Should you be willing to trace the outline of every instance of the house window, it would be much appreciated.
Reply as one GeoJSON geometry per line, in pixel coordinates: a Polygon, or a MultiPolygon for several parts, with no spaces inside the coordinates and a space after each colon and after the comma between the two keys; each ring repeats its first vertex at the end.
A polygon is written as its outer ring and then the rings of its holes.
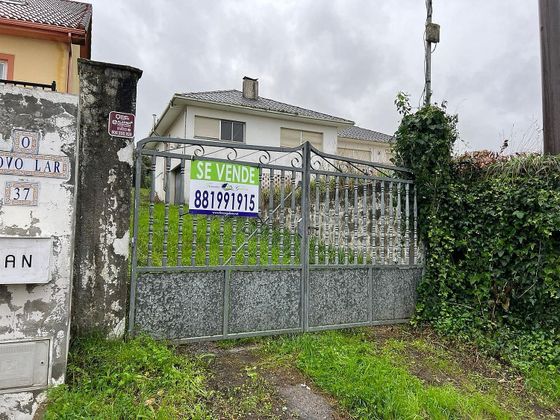
{"type": "Polygon", "coordinates": [[[244,123],[240,122],[233,121],[221,120],[221,124],[220,139],[230,141],[243,142],[244,138],[244,123]]]}
{"type": "Polygon", "coordinates": [[[13,80],[14,60],[14,55],[0,53],[0,79],[9,80],[13,80]]]}
{"type": "Polygon", "coordinates": [[[245,127],[245,123],[237,121],[225,120],[216,119],[198,116],[195,116],[194,127],[194,136],[198,138],[220,139],[225,141],[244,142],[245,127]]]}
{"type": "Polygon", "coordinates": [[[309,141],[316,149],[321,150],[323,149],[323,134],[318,132],[314,132],[299,130],[289,129],[285,128],[281,128],[281,146],[290,148],[297,147],[304,143],[304,142],[309,141]]]}

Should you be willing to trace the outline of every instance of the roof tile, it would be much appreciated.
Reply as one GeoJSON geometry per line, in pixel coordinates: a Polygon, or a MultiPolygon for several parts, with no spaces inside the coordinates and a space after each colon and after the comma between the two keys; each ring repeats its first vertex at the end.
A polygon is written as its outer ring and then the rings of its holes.
{"type": "Polygon", "coordinates": [[[87,29],[92,15],[92,9],[91,4],[65,0],[26,0],[22,1],[4,0],[0,0],[0,18],[28,22],[50,25],[74,29],[87,29]]]}
{"type": "Polygon", "coordinates": [[[222,90],[218,91],[196,92],[177,94],[184,98],[193,100],[220,104],[240,106],[260,110],[278,112],[308,118],[333,122],[343,124],[353,124],[353,121],[307,109],[262,97],[255,99],[248,99],[244,97],[241,91],[235,90],[222,90]]]}
{"type": "Polygon", "coordinates": [[[338,130],[338,136],[346,138],[371,141],[390,143],[394,141],[394,137],[389,135],[372,130],[367,129],[356,126],[350,126],[338,130]]]}

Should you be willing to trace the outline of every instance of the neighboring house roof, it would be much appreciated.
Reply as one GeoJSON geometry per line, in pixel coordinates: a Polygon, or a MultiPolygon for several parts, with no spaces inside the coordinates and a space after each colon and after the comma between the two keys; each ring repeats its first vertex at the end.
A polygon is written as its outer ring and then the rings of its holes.
{"type": "Polygon", "coordinates": [[[76,30],[87,30],[92,18],[92,9],[91,4],[65,0],[0,0],[0,19],[16,21],[23,23],[45,25],[76,30]]]}
{"type": "Polygon", "coordinates": [[[389,143],[394,142],[394,137],[389,135],[372,130],[367,129],[356,126],[348,126],[350,127],[345,127],[338,130],[338,136],[345,138],[370,141],[389,143]]]}
{"type": "Polygon", "coordinates": [[[265,111],[269,111],[288,114],[294,116],[345,124],[353,124],[353,121],[304,108],[280,102],[259,96],[258,99],[250,99],[243,97],[242,91],[236,90],[221,90],[217,91],[195,92],[178,94],[175,96],[191,100],[209,103],[238,106],[265,111]]]}

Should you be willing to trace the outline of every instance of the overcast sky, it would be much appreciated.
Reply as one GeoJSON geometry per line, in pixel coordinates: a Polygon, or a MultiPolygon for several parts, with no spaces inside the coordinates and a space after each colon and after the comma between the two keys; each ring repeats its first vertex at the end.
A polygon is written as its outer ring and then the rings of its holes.
{"type": "MultiPolygon", "coordinates": [[[[394,104],[395,95],[401,90],[411,95],[413,106],[420,103],[424,80],[423,30],[426,12],[424,0],[127,0],[91,0],[93,7],[93,44],[92,59],[132,65],[145,71],[139,83],[137,138],[145,137],[150,127],[153,113],[160,115],[173,93],[240,88],[243,75],[259,78],[259,92],[262,96],[353,120],[359,126],[391,134],[396,130],[399,120],[394,104]]],[[[458,114],[462,150],[499,149],[505,137],[510,140],[510,151],[542,148],[542,133],[538,7],[536,0],[433,0],[433,20],[441,25],[441,40],[433,55],[433,98],[435,102],[447,101],[448,110],[458,114]]]]}

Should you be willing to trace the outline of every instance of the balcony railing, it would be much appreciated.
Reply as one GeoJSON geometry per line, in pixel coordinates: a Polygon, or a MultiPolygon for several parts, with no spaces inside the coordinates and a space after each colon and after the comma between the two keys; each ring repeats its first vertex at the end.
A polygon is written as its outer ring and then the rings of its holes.
{"type": "Polygon", "coordinates": [[[56,91],[56,81],[54,81],[50,84],[44,84],[32,82],[24,81],[8,80],[4,79],[0,79],[0,84],[7,84],[19,86],[38,88],[45,89],[49,89],[53,91],[56,91]]]}

